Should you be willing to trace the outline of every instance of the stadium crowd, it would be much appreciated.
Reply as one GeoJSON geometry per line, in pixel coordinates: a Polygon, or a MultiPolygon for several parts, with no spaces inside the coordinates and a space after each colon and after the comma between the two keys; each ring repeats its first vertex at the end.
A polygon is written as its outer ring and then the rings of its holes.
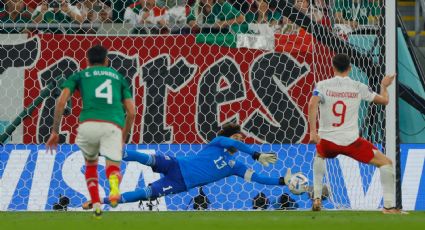
{"type": "MultiPolygon", "coordinates": [[[[127,23],[133,26],[132,33],[143,34],[196,33],[202,32],[263,33],[297,33],[300,28],[283,15],[282,11],[277,8],[279,0],[135,0],[114,1],[108,0],[2,0],[0,4],[0,32],[5,33],[19,33],[33,31],[34,28],[4,26],[18,23],[71,24],[75,25],[82,24],[127,23]]],[[[382,0],[288,0],[300,11],[308,16],[317,23],[342,30],[354,30],[364,25],[373,25],[379,22],[382,0]]],[[[96,33],[95,25],[93,28],[83,30],[69,29],[65,33],[96,33]]],[[[60,33],[60,30],[39,30],[39,31],[60,33]]]]}

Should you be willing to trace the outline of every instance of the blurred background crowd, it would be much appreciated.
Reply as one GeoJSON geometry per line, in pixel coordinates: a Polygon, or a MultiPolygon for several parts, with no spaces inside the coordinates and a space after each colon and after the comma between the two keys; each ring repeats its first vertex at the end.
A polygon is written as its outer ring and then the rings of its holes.
{"type": "MultiPolygon", "coordinates": [[[[38,0],[1,0],[0,8],[0,33],[13,33],[34,32],[37,26],[22,26],[22,23],[75,25],[67,30],[47,29],[37,29],[37,32],[68,33],[98,33],[97,28],[101,25],[115,23],[124,24],[132,28],[131,33],[138,34],[170,34],[207,33],[251,33],[256,34],[279,33],[296,33],[301,29],[283,15],[278,6],[278,0],[135,0],[38,0]],[[78,24],[87,26],[75,29],[78,24]]],[[[287,0],[296,8],[308,16],[314,21],[323,25],[341,30],[352,31],[364,26],[372,26],[378,23],[381,12],[382,0],[287,0]]]]}

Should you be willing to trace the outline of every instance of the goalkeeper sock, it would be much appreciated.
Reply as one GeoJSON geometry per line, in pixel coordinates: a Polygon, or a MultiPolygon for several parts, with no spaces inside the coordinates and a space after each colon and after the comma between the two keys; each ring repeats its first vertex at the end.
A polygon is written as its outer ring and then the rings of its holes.
{"type": "MultiPolygon", "coordinates": [[[[119,203],[127,203],[134,202],[142,200],[147,200],[151,195],[152,192],[150,187],[149,186],[142,189],[140,189],[130,192],[128,192],[121,194],[121,198],[119,201],[119,203]]],[[[106,204],[110,204],[109,198],[108,197],[104,197],[106,198],[103,198],[103,203],[106,204]]]]}
{"type": "Polygon", "coordinates": [[[123,159],[125,161],[135,161],[140,163],[144,165],[150,166],[154,166],[155,164],[155,157],[152,155],[141,153],[136,151],[126,150],[123,159]]]}
{"type": "Polygon", "coordinates": [[[321,199],[322,195],[323,183],[323,178],[325,174],[325,161],[323,158],[316,156],[314,159],[313,167],[314,179],[313,177],[314,191],[314,199],[321,199]]]}
{"type": "Polygon", "coordinates": [[[87,186],[91,199],[92,203],[99,203],[100,201],[98,185],[98,181],[97,164],[95,165],[87,165],[86,168],[85,175],[87,186]]]}
{"type": "Polygon", "coordinates": [[[393,167],[390,163],[389,165],[385,165],[380,167],[380,177],[383,190],[383,194],[384,206],[386,208],[391,208],[395,207],[395,200],[394,202],[395,196],[395,176],[393,167]]]}

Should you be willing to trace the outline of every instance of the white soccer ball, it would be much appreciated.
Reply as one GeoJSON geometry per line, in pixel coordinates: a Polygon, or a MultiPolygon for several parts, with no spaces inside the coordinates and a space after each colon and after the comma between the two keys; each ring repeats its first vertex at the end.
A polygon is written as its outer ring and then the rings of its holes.
{"type": "Polygon", "coordinates": [[[294,173],[290,179],[290,181],[288,187],[291,192],[296,195],[299,195],[307,191],[308,185],[308,178],[304,175],[301,173],[296,173],[295,175],[294,173]]]}

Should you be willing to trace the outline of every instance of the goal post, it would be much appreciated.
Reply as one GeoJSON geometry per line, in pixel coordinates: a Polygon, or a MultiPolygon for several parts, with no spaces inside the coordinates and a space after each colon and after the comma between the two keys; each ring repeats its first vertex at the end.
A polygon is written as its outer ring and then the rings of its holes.
{"type": "MultiPolygon", "coordinates": [[[[346,53],[351,56],[353,71],[350,77],[366,84],[375,91],[379,91],[380,79],[387,73],[396,73],[395,3],[379,0],[358,13],[364,21],[354,29],[335,21],[335,12],[339,10],[334,1],[303,1],[269,1],[268,9],[272,16],[269,22],[248,20],[259,17],[257,10],[261,1],[241,1],[250,8],[237,5],[240,1],[216,0],[214,4],[233,4],[232,15],[244,15],[244,21],[221,29],[202,16],[200,1],[187,1],[187,6],[169,6],[168,10],[162,9],[163,15],[149,15],[151,22],[139,23],[138,14],[121,18],[111,18],[116,23],[84,23],[80,25],[68,22],[56,24],[30,23],[6,23],[0,35],[0,131],[1,137],[12,137],[0,150],[0,210],[18,210],[41,211],[58,209],[64,196],[70,199],[66,210],[81,210],[81,205],[89,196],[84,179],[84,158],[75,143],[79,115],[83,105],[78,91],[73,95],[61,123],[59,152],[53,156],[46,154],[44,144],[49,137],[57,93],[45,92],[53,86],[53,92],[70,75],[87,67],[86,50],[99,43],[108,48],[110,65],[123,75],[130,85],[137,112],[134,126],[124,150],[135,150],[148,154],[163,154],[180,157],[196,154],[214,137],[224,123],[233,122],[241,125],[246,143],[260,151],[277,153],[279,159],[275,165],[265,168],[242,153],[237,153],[236,158],[262,175],[273,177],[284,176],[287,168],[306,174],[312,187],[315,146],[309,144],[308,105],[315,83],[333,76],[331,60],[336,53],[346,53]],[[31,108],[21,125],[13,121],[26,108],[31,108]],[[200,28],[189,28],[187,21],[196,10],[195,20],[200,28]],[[12,33],[11,28],[18,30],[24,28],[34,33],[12,33]]],[[[118,210],[187,210],[198,209],[221,210],[250,210],[254,208],[311,210],[311,192],[293,196],[286,187],[259,185],[233,176],[199,188],[151,201],[119,205],[118,210]]],[[[376,210],[382,208],[382,190],[379,180],[379,170],[342,156],[327,161],[325,209],[376,210]]],[[[396,97],[396,87],[390,87],[391,101],[387,108],[362,102],[359,116],[360,134],[375,144],[398,164],[396,97]]],[[[120,190],[124,192],[147,186],[162,176],[149,167],[133,162],[123,162],[122,167],[123,178],[120,190]]],[[[109,193],[109,188],[104,173],[104,159],[100,158],[100,192],[102,197],[109,193]]],[[[400,171],[398,165],[397,202],[400,207],[400,171]]],[[[126,6],[134,7],[141,3],[127,2],[126,6]]],[[[134,8],[127,13],[138,11],[134,8]]]]}
{"type": "MultiPolygon", "coordinates": [[[[395,196],[396,203],[396,207],[402,209],[402,203],[401,179],[400,158],[400,146],[398,134],[399,131],[398,126],[398,78],[396,77],[394,84],[389,87],[388,90],[390,102],[386,107],[386,153],[394,163],[396,179],[396,192],[395,196]]],[[[397,73],[397,37],[396,33],[397,27],[397,3],[394,1],[387,1],[385,5],[385,37],[386,41],[389,45],[385,46],[385,70],[386,74],[390,74],[397,73]]]]}

